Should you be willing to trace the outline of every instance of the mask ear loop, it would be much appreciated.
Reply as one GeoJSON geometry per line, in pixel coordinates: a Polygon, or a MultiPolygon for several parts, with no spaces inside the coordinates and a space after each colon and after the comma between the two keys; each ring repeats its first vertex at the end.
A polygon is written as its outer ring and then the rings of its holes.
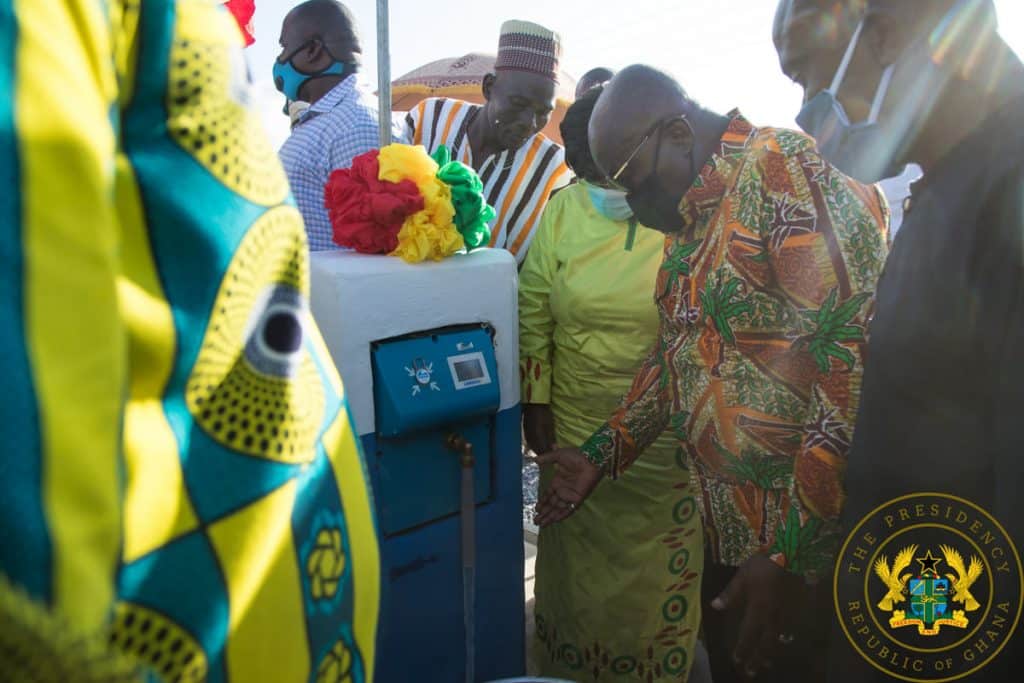
{"type": "Polygon", "coordinates": [[[877,89],[875,95],[867,122],[871,125],[877,121],[895,70],[896,63],[894,62],[885,69],[882,75],[877,89]]]}
{"type": "Polygon", "coordinates": [[[841,62],[837,69],[829,89],[829,92],[835,97],[844,79],[851,61],[863,29],[864,23],[863,18],[859,23],[852,37],[841,62]]]}
{"type": "MultiPolygon", "coordinates": [[[[317,42],[317,39],[311,38],[303,43],[285,57],[283,61],[279,59],[274,60],[283,65],[290,64],[295,55],[296,55],[312,43],[317,42]]],[[[298,69],[292,65],[292,67],[298,71],[298,69]]]]}
{"type": "MultiPolygon", "coordinates": [[[[280,64],[290,64],[295,71],[303,75],[310,76],[317,76],[318,74],[304,72],[291,63],[295,56],[300,52],[305,49],[311,44],[319,44],[332,60],[332,63],[340,63],[347,66],[352,62],[344,62],[336,58],[331,51],[328,45],[321,38],[310,38],[288,55],[283,62],[279,61],[280,64]]],[[[323,74],[326,75],[335,75],[333,74],[323,74]]]]}

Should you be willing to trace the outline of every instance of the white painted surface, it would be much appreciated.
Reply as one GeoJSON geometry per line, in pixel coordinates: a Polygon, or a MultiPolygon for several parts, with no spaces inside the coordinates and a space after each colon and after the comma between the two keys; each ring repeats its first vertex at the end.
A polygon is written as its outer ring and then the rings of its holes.
{"type": "Polygon", "coordinates": [[[374,341],[452,325],[488,323],[494,327],[502,411],[519,404],[517,269],[514,257],[505,250],[482,249],[436,262],[408,264],[396,257],[367,255],[350,252],[312,252],[311,257],[312,311],[333,359],[341,374],[358,433],[363,435],[375,431],[370,344],[374,341]]]}

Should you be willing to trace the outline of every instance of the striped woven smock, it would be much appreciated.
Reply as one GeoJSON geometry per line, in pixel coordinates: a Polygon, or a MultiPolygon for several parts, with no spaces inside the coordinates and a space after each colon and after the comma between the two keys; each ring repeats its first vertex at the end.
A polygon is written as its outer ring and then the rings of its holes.
{"type": "Polygon", "coordinates": [[[483,182],[488,203],[494,207],[497,214],[491,225],[492,230],[491,247],[506,248],[522,264],[545,206],[552,192],[568,184],[572,175],[565,163],[562,147],[539,132],[516,150],[506,150],[488,157],[478,166],[474,163],[467,133],[469,126],[482,110],[482,106],[455,99],[431,98],[420,102],[406,117],[406,136],[409,143],[422,145],[431,153],[443,144],[451,150],[453,158],[476,168],[483,182]]]}

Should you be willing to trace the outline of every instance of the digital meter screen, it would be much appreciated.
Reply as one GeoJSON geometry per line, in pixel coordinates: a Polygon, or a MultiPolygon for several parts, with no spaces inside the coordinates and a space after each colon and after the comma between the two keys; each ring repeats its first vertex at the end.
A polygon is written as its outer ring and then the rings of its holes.
{"type": "Polygon", "coordinates": [[[452,375],[453,382],[456,390],[460,390],[491,383],[491,379],[482,353],[476,352],[447,358],[452,375]]]}
{"type": "Polygon", "coordinates": [[[478,379],[484,377],[483,363],[479,359],[474,359],[453,363],[457,381],[462,382],[478,379]]]}

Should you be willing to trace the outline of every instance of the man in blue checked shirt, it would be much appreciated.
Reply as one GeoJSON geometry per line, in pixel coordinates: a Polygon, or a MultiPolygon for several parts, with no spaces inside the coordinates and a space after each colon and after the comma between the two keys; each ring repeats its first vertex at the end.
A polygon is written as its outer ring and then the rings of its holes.
{"type": "Polygon", "coordinates": [[[310,102],[310,106],[301,116],[279,152],[299,209],[304,219],[310,250],[317,251],[339,248],[332,242],[332,230],[324,203],[324,187],[332,170],[350,167],[354,157],[379,147],[379,121],[375,99],[359,89],[357,78],[361,49],[351,12],[338,0],[308,0],[293,9],[284,19],[280,39],[282,51],[272,69],[276,86],[290,101],[310,102]]]}

